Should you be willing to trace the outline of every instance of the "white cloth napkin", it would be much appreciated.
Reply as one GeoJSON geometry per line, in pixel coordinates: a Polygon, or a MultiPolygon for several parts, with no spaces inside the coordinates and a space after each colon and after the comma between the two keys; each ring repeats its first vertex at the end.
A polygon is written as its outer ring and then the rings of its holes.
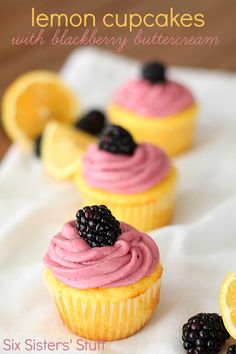
{"type": "MultiPolygon", "coordinates": [[[[181,340],[181,326],[191,316],[199,312],[218,312],[218,297],[220,284],[228,271],[236,271],[236,125],[235,121],[236,103],[236,75],[213,71],[170,68],[170,76],[177,79],[190,87],[199,103],[201,108],[195,144],[191,151],[175,159],[175,163],[179,171],[179,180],[176,204],[176,211],[172,226],[168,226],[151,233],[159,245],[164,269],[160,304],[152,319],[144,329],[134,336],[124,340],[105,344],[105,350],[96,352],[115,354],[121,353],[132,354],[136,353],[161,354],[184,353],[181,340]]],[[[78,207],[80,198],[79,193],[71,182],[57,182],[48,177],[37,159],[20,151],[17,147],[13,145],[0,166],[0,352],[4,353],[3,339],[13,339],[21,342],[21,352],[24,352],[24,342],[27,338],[32,341],[70,341],[70,354],[83,351],[76,349],[76,336],[69,332],[62,323],[42,281],[42,259],[51,238],[61,227],[66,220],[73,218],[78,207]]],[[[139,64],[131,60],[113,55],[107,52],[89,48],[73,52],[68,59],[61,72],[63,78],[76,92],[84,109],[91,107],[104,108],[111,98],[114,90],[128,78],[138,74],[139,64]]],[[[57,351],[44,350],[43,353],[64,353],[60,346],[57,351]]],[[[36,349],[30,353],[38,353],[36,349]]]]}

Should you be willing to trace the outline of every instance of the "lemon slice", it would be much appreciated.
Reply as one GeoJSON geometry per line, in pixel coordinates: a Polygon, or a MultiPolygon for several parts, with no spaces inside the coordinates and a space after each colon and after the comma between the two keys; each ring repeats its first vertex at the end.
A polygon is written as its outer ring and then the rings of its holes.
{"type": "Polygon", "coordinates": [[[228,273],[221,287],[220,294],[220,307],[224,324],[227,330],[231,336],[235,339],[236,339],[236,274],[234,273],[228,273]]]}
{"type": "Polygon", "coordinates": [[[41,151],[42,153],[42,160],[46,170],[51,176],[56,178],[63,179],[69,178],[73,176],[78,170],[80,166],[81,162],[81,157],[84,152],[89,144],[95,142],[96,138],[89,134],[67,125],[53,121],[54,122],[49,122],[45,128],[42,139],[41,151]]]}
{"type": "Polygon", "coordinates": [[[8,136],[14,141],[27,148],[32,147],[32,141],[42,133],[47,122],[51,120],[56,120],[61,122],[70,123],[74,122],[77,118],[78,114],[78,105],[75,97],[71,90],[65,86],[61,79],[56,73],[48,71],[32,71],[21,76],[9,86],[4,95],[2,105],[2,120],[3,126],[8,136]]]}

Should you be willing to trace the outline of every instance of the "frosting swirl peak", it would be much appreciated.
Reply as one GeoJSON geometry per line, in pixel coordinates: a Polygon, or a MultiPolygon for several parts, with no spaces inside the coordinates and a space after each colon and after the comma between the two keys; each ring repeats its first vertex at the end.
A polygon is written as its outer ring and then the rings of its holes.
{"type": "Polygon", "coordinates": [[[137,146],[133,155],[131,156],[119,154],[116,155],[99,149],[98,145],[92,144],[88,149],[84,156],[83,163],[83,174],[86,181],[91,187],[103,189],[110,192],[125,193],[133,193],[145,191],[163,180],[168,175],[170,167],[170,161],[167,155],[162,150],[151,144],[141,144],[137,146]]]}
{"type": "Polygon", "coordinates": [[[154,84],[142,79],[131,80],[124,85],[116,94],[114,98],[114,103],[123,107],[128,110],[133,112],[143,117],[154,118],[165,118],[171,115],[176,114],[190,107],[194,102],[193,97],[189,90],[182,85],[175,82],[169,81],[154,84]]]}
{"type": "Polygon", "coordinates": [[[52,272],[57,279],[63,283],[71,287],[81,289],[114,287],[130,285],[147,275],[150,275],[155,269],[159,261],[159,250],[154,240],[146,234],[138,231],[125,223],[121,223],[121,227],[122,233],[119,237],[114,246],[110,246],[91,248],[84,239],[81,238],[75,228],[75,221],[70,221],[65,224],[61,232],[53,237],[47,253],[44,258],[44,263],[52,272]]]}

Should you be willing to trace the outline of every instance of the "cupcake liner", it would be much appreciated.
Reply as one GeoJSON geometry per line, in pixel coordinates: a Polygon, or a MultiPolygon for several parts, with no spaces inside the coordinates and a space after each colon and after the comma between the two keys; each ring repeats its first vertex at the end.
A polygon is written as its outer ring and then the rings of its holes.
{"type": "MultiPolygon", "coordinates": [[[[64,323],[70,330],[81,337],[93,340],[110,341],[125,338],[132,335],[141,329],[147,322],[150,318],[159,301],[160,285],[160,280],[162,269],[159,265],[159,278],[155,279],[143,293],[133,297],[126,298],[126,293],[124,290],[124,299],[122,299],[122,292],[121,288],[127,288],[123,287],[112,288],[113,295],[110,300],[108,295],[103,299],[100,297],[96,298],[96,293],[92,296],[84,297],[83,290],[73,289],[63,285],[54,278],[57,281],[51,281],[53,274],[47,269],[45,273],[45,280],[50,294],[54,301],[64,323]],[[119,300],[115,302],[114,293],[119,292],[119,300]]],[[[92,289],[98,292],[101,289],[92,289]]],[[[142,280],[136,283],[142,282],[142,280]]]]}
{"type": "Polygon", "coordinates": [[[135,193],[131,195],[117,194],[95,189],[88,186],[81,175],[76,177],[76,183],[81,192],[82,200],[84,205],[105,204],[116,218],[129,224],[142,231],[148,231],[165,225],[169,223],[173,215],[176,183],[176,172],[174,168],[172,168],[171,172],[164,182],[163,182],[146,192],[140,193],[135,193]]]}
{"type": "Polygon", "coordinates": [[[195,105],[178,114],[166,118],[142,117],[128,111],[116,105],[111,105],[108,110],[108,115],[113,124],[117,124],[122,126],[131,132],[135,140],[139,142],[148,142],[160,146],[171,156],[178,154],[190,148],[192,144],[196,125],[197,110],[197,106],[195,105]]]}

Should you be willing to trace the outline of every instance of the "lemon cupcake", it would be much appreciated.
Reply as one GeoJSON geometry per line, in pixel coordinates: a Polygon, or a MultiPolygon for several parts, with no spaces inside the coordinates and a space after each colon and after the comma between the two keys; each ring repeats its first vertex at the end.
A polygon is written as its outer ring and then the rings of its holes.
{"type": "Polygon", "coordinates": [[[161,149],[151,144],[142,143],[137,145],[133,139],[129,132],[119,126],[108,126],[103,132],[98,144],[91,144],[88,148],[83,158],[81,170],[77,173],[75,178],[76,184],[81,193],[82,199],[84,204],[106,204],[117,218],[126,222],[143,231],[147,231],[164,225],[168,223],[172,217],[174,205],[174,198],[176,183],[176,172],[165,152],[161,149]]]}
{"type": "Polygon", "coordinates": [[[115,95],[112,103],[108,108],[108,115],[111,121],[115,124],[119,124],[130,131],[138,142],[148,142],[160,146],[170,155],[175,155],[188,149],[192,144],[196,122],[197,109],[197,105],[192,95],[188,89],[181,84],[168,80],[165,73],[165,68],[162,64],[156,63],[151,63],[144,67],[142,73],[142,78],[128,81],[115,95]]]}
{"type": "Polygon", "coordinates": [[[160,283],[162,272],[158,247],[151,237],[122,222],[117,221],[105,205],[86,207],[77,212],[75,220],[67,222],[59,233],[52,238],[47,252],[44,258],[45,269],[44,278],[48,289],[66,326],[73,332],[82,337],[94,340],[110,341],[125,338],[132,335],[141,329],[150,318],[159,301],[160,283]]]}

